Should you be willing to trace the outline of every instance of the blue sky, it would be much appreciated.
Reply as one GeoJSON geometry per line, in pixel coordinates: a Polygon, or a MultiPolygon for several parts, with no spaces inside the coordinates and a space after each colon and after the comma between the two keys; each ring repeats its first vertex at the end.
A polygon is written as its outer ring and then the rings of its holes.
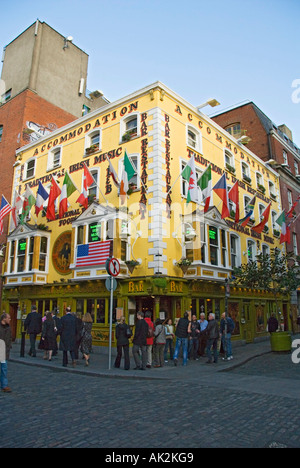
{"type": "MultiPolygon", "coordinates": [[[[36,0],[13,0],[5,3],[5,21],[0,18],[0,48],[2,48],[39,18],[65,36],[73,36],[75,44],[89,54],[88,89],[101,89],[109,100],[113,101],[139,89],[157,80],[161,81],[195,106],[212,97],[217,98],[221,104],[217,109],[222,110],[248,100],[254,101],[259,108],[278,125],[284,123],[292,130],[295,143],[300,146],[300,59],[299,32],[300,0],[292,0],[139,0],[53,0],[47,3],[36,0]]],[[[209,115],[214,112],[208,107],[203,110],[209,115]]]]}

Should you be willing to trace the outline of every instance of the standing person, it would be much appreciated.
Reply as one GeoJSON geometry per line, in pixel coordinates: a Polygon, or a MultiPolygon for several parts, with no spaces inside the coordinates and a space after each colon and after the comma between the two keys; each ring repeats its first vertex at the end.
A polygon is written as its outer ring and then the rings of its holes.
{"type": "Polygon", "coordinates": [[[151,318],[152,315],[150,311],[146,311],[145,314],[145,321],[147,322],[148,326],[147,348],[147,368],[151,368],[152,364],[152,355],[154,340],[154,332],[155,328],[151,318]]]}
{"type": "Polygon", "coordinates": [[[76,319],[76,343],[75,356],[75,360],[78,361],[79,359],[79,349],[81,344],[82,338],[83,322],[79,313],[74,313],[74,315],[76,319]]]}
{"type": "Polygon", "coordinates": [[[144,312],[137,312],[137,322],[135,330],[135,334],[133,340],[133,355],[135,362],[136,366],[134,370],[146,370],[147,362],[147,342],[148,332],[149,328],[147,323],[144,319],[144,312]],[[140,358],[139,352],[141,351],[142,357],[142,361],[140,358]]]}
{"type": "Polygon", "coordinates": [[[92,317],[90,313],[86,313],[83,318],[82,320],[81,333],[81,351],[85,359],[85,363],[87,367],[89,364],[90,354],[92,351],[92,331],[93,321],[92,317]]]}
{"type": "Polygon", "coordinates": [[[126,322],[125,316],[122,316],[119,323],[116,328],[117,350],[117,355],[114,366],[116,368],[120,368],[120,366],[122,355],[122,351],[124,351],[124,370],[130,370],[129,345],[129,338],[133,335],[129,326],[126,322]]]}
{"type": "Polygon", "coordinates": [[[167,364],[168,360],[168,351],[169,349],[170,356],[170,360],[173,360],[174,350],[173,342],[174,334],[174,328],[171,317],[169,318],[166,323],[165,328],[166,326],[166,343],[164,353],[164,359],[167,364]]]}
{"type": "Polygon", "coordinates": [[[1,386],[1,391],[7,393],[11,393],[10,387],[8,387],[8,383],[7,374],[8,370],[7,361],[9,360],[9,356],[11,347],[12,337],[10,325],[11,318],[9,314],[3,312],[3,313],[0,319],[0,352],[1,374],[0,382],[1,386]]]}
{"type": "Polygon", "coordinates": [[[36,339],[37,335],[41,333],[42,329],[42,315],[37,312],[37,308],[34,304],[31,309],[31,311],[26,318],[24,325],[25,330],[30,337],[30,347],[29,356],[36,357],[36,339]]]}
{"type": "Polygon", "coordinates": [[[204,356],[206,347],[207,345],[207,338],[206,333],[205,331],[208,325],[208,321],[205,318],[205,314],[203,313],[200,314],[200,319],[198,322],[200,326],[199,344],[198,353],[199,356],[204,356]]]}
{"type": "Polygon", "coordinates": [[[156,368],[165,366],[164,365],[164,353],[166,342],[166,334],[165,325],[164,325],[162,320],[158,319],[155,325],[156,325],[154,333],[155,335],[154,356],[154,367],[156,368]]]}
{"type": "Polygon", "coordinates": [[[216,320],[215,319],[215,314],[211,313],[210,312],[208,319],[208,325],[206,330],[207,336],[207,355],[208,359],[207,363],[210,364],[213,362],[216,363],[218,362],[218,348],[219,330],[219,326],[216,320]],[[214,356],[214,361],[212,361],[211,348],[213,348],[214,356]]]}
{"type": "Polygon", "coordinates": [[[195,314],[192,315],[191,328],[191,332],[189,344],[189,358],[190,360],[192,356],[194,360],[198,359],[198,349],[199,343],[200,329],[200,325],[197,320],[197,318],[195,314]]]}
{"type": "Polygon", "coordinates": [[[60,350],[63,351],[63,366],[67,368],[68,362],[68,352],[70,352],[73,367],[77,366],[76,365],[75,355],[76,347],[77,323],[77,319],[71,312],[71,308],[67,306],[66,311],[66,315],[61,318],[60,323],[60,327],[59,331],[61,336],[60,341],[60,350]]]}
{"type": "Polygon", "coordinates": [[[188,340],[189,334],[191,331],[191,326],[188,317],[189,316],[187,312],[184,312],[184,317],[180,319],[177,325],[175,334],[176,338],[176,344],[174,356],[174,365],[177,366],[178,362],[178,357],[181,346],[182,346],[183,352],[183,365],[185,366],[187,365],[188,351],[188,340]]]}
{"type": "Polygon", "coordinates": [[[225,330],[226,326],[226,315],[224,312],[221,317],[220,329],[220,333],[225,354],[223,360],[227,360],[229,361],[233,359],[232,353],[232,349],[231,338],[235,327],[235,323],[234,322],[230,316],[227,317],[227,335],[225,330]]]}
{"type": "Polygon", "coordinates": [[[270,318],[269,318],[267,323],[268,325],[268,331],[271,335],[271,333],[275,333],[278,329],[279,325],[278,320],[276,318],[274,313],[273,312],[270,318]]]}
{"type": "Polygon", "coordinates": [[[57,346],[56,342],[57,332],[56,325],[53,318],[52,313],[48,311],[46,315],[46,319],[43,324],[42,335],[41,340],[42,344],[42,348],[45,352],[44,359],[48,359],[50,362],[52,359],[52,354],[54,350],[55,350],[57,346]],[[47,355],[48,352],[48,357],[47,355]]]}

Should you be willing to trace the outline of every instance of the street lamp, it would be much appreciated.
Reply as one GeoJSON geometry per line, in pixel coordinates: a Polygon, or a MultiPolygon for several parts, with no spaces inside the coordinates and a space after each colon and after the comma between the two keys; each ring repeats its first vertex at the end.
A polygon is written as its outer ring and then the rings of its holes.
{"type": "Polygon", "coordinates": [[[207,106],[208,105],[212,107],[215,107],[221,104],[215,99],[210,99],[208,100],[204,103],[198,106],[197,105],[197,109],[198,111],[203,108],[207,106]]]}
{"type": "Polygon", "coordinates": [[[227,339],[228,323],[227,318],[228,320],[228,299],[230,296],[230,285],[228,281],[228,278],[226,278],[225,281],[225,335],[224,344],[225,350],[224,348],[225,355],[225,359],[227,355],[227,339]]]}

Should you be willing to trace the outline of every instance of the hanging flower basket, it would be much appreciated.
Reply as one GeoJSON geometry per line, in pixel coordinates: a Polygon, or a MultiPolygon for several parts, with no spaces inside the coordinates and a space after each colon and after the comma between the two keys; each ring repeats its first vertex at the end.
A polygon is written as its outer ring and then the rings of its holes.
{"type": "Polygon", "coordinates": [[[177,265],[182,271],[184,275],[188,270],[190,266],[192,263],[189,259],[185,258],[184,258],[180,260],[180,261],[176,263],[176,267],[177,265]]]}
{"type": "Polygon", "coordinates": [[[139,264],[138,262],[133,260],[128,260],[130,261],[125,261],[126,266],[127,266],[129,271],[131,272],[129,273],[133,273],[133,272],[136,266],[140,265],[139,264]]]}

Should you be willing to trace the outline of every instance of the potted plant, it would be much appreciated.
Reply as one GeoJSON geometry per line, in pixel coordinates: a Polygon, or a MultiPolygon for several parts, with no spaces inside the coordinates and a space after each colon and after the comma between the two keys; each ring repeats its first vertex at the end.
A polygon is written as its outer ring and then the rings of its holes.
{"type": "Polygon", "coordinates": [[[95,144],[91,145],[88,149],[87,147],[85,151],[86,153],[87,154],[92,154],[98,151],[99,151],[99,144],[95,144]]]}
{"type": "Polygon", "coordinates": [[[135,268],[135,267],[139,265],[139,262],[138,262],[134,260],[128,260],[126,261],[125,262],[126,266],[127,266],[129,271],[131,272],[129,273],[133,273],[133,272],[135,268]]]}
{"type": "Polygon", "coordinates": [[[251,184],[251,178],[244,174],[243,175],[243,181],[244,181],[249,184],[251,184]]]}
{"type": "Polygon", "coordinates": [[[265,194],[266,189],[265,188],[263,185],[259,184],[258,185],[258,190],[264,194],[265,194]]]}
{"type": "Polygon", "coordinates": [[[181,260],[176,263],[176,267],[177,266],[181,269],[184,274],[186,273],[192,263],[192,261],[186,258],[182,258],[181,260]]]}
{"type": "Polygon", "coordinates": [[[236,171],[234,167],[227,163],[226,164],[226,168],[228,171],[234,175],[236,171]]]}

